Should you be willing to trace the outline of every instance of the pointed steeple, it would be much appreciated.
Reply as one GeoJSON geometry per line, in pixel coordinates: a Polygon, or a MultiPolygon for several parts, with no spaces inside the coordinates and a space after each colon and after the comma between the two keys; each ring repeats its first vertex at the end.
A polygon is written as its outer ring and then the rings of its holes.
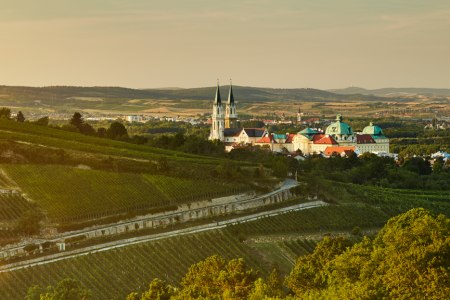
{"type": "Polygon", "coordinates": [[[228,97],[228,104],[234,104],[234,97],[232,87],[232,82],[230,78],[230,87],[228,97]]]}
{"type": "Polygon", "coordinates": [[[217,80],[217,87],[215,97],[214,103],[217,104],[221,104],[221,99],[219,85],[219,80],[217,80]]]}

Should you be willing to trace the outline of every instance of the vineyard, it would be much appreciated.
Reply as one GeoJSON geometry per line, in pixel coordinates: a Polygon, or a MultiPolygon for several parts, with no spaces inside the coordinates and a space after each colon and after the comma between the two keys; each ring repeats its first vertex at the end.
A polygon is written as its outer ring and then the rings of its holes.
{"type": "Polygon", "coordinates": [[[170,160],[203,163],[217,163],[218,159],[168,150],[139,145],[112,140],[88,136],[73,132],[65,131],[43,126],[39,126],[29,123],[22,123],[14,122],[4,119],[0,119],[0,139],[7,140],[21,141],[27,143],[43,145],[50,147],[93,153],[112,155],[125,156],[144,159],[154,159],[163,156],[170,158],[170,160]]]}
{"type": "Polygon", "coordinates": [[[351,195],[359,201],[373,206],[380,207],[380,209],[389,215],[392,216],[402,213],[414,207],[422,207],[438,213],[442,213],[450,217],[450,193],[447,191],[421,191],[401,189],[390,189],[372,186],[365,186],[353,184],[337,184],[338,188],[351,195]]]}
{"type": "Polygon", "coordinates": [[[288,213],[228,227],[224,229],[155,241],[92,254],[0,274],[0,289],[2,293],[0,299],[23,299],[26,289],[33,284],[47,285],[54,284],[65,277],[76,278],[93,291],[94,299],[123,299],[131,290],[144,290],[152,278],[157,277],[173,282],[177,282],[191,264],[199,261],[212,254],[219,254],[227,258],[242,257],[254,268],[266,274],[274,263],[279,265],[284,275],[291,268],[296,256],[306,254],[314,248],[316,241],[300,239],[273,243],[269,242],[259,247],[254,244],[243,242],[247,237],[291,234],[306,234],[314,232],[322,236],[339,228],[350,229],[355,226],[366,227],[381,226],[389,216],[377,209],[365,206],[351,205],[323,207],[288,213]]]}
{"type": "Polygon", "coordinates": [[[26,211],[34,208],[34,205],[29,202],[25,199],[18,193],[0,193],[0,223],[4,221],[10,221],[18,218],[26,211]]]}
{"type": "MultiPolygon", "coordinates": [[[[234,184],[214,184],[208,181],[195,180],[197,181],[164,176],[109,172],[97,170],[89,170],[71,167],[52,165],[3,165],[2,167],[11,178],[18,184],[22,191],[38,205],[47,212],[51,220],[61,220],[67,222],[117,214],[176,205],[188,201],[197,201],[230,194],[243,190],[243,185],[239,191],[234,184]]],[[[19,211],[18,207],[6,207],[0,213],[6,214],[19,211]]]]}
{"type": "Polygon", "coordinates": [[[194,184],[192,180],[190,180],[179,178],[175,179],[167,176],[144,175],[145,179],[152,183],[156,188],[168,198],[178,203],[189,202],[200,200],[212,199],[210,197],[218,197],[231,194],[235,194],[244,191],[248,188],[244,185],[234,184],[233,185],[223,182],[209,182],[196,180],[194,184]]]}
{"type": "Polygon", "coordinates": [[[381,227],[390,216],[378,209],[370,206],[354,204],[355,205],[330,206],[320,207],[312,209],[292,212],[272,217],[263,218],[252,222],[247,222],[231,226],[229,230],[243,239],[249,236],[267,235],[268,233],[275,234],[295,233],[296,234],[325,233],[336,230],[351,230],[354,226],[365,227],[381,227]]]}
{"type": "Polygon", "coordinates": [[[0,273],[0,299],[24,299],[27,288],[31,285],[36,284],[47,286],[67,277],[78,279],[93,292],[93,299],[124,299],[127,294],[134,290],[143,290],[148,288],[148,284],[155,276],[176,283],[185,273],[190,265],[214,254],[219,254],[227,258],[243,257],[253,268],[258,268],[258,261],[249,255],[248,247],[241,243],[231,234],[225,231],[216,231],[194,235],[172,238],[157,242],[146,243],[88,255],[44,265],[28,268],[6,273],[0,273]]]}

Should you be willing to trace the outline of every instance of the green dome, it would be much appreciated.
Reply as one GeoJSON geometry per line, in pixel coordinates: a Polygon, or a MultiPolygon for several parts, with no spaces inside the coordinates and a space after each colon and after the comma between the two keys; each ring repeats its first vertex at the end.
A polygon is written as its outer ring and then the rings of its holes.
{"type": "Polygon", "coordinates": [[[352,135],[353,133],[352,128],[347,124],[343,122],[342,121],[342,116],[337,114],[336,121],[328,126],[325,132],[325,134],[332,135],[352,135]]]}
{"type": "Polygon", "coordinates": [[[363,130],[364,135],[365,134],[376,135],[383,135],[382,129],[378,126],[374,125],[373,122],[370,122],[370,125],[365,127],[363,130]]]}
{"type": "Polygon", "coordinates": [[[308,127],[304,129],[299,132],[299,134],[300,134],[310,139],[316,134],[318,133],[318,132],[308,127]]]}
{"type": "Polygon", "coordinates": [[[308,134],[306,135],[313,134],[317,134],[318,132],[308,127],[304,129],[299,132],[301,134],[308,134]]]}

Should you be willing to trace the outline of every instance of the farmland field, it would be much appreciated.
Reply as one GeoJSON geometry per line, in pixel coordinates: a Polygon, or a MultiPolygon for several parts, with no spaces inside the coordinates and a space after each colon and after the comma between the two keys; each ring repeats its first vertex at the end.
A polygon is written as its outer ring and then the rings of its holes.
{"type": "Polygon", "coordinates": [[[51,220],[64,220],[68,221],[115,214],[173,205],[188,201],[196,201],[233,193],[237,191],[235,185],[227,184],[214,185],[210,182],[205,180],[190,180],[157,175],[147,175],[128,173],[120,173],[96,170],[89,170],[72,167],[53,165],[3,165],[2,169],[16,182],[22,191],[46,212],[51,220]]]}

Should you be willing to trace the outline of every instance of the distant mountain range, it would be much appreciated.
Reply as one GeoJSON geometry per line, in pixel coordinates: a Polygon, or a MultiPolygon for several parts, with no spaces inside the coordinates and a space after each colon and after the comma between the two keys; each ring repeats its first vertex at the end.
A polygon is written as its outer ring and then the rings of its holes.
{"type": "Polygon", "coordinates": [[[450,97],[450,89],[426,88],[389,88],[371,89],[373,90],[357,87],[350,87],[342,89],[331,89],[327,91],[338,94],[349,95],[359,94],[364,95],[371,95],[385,97],[396,97],[409,96],[422,95],[432,97],[450,97]]]}

